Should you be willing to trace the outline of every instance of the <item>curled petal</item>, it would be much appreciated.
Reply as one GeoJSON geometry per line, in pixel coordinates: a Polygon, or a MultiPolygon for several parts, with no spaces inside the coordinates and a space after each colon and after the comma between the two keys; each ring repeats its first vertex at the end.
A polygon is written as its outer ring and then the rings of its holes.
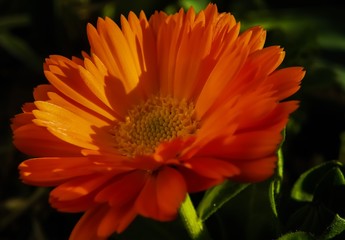
{"type": "Polygon", "coordinates": [[[97,232],[98,236],[104,237],[108,237],[114,232],[122,233],[127,227],[134,219],[137,215],[136,211],[133,207],[133,202],[129,202],[125,205],[120,207],[116,206],[110,207],[110,208],[104,216],[99,225],[98,230],[97,232]]]}
{"type": "Polygon", "coordinates": [[[108,206],[104,204],[105,205],[97,205],[97,206],[86,211],[76,225],[73,230],[69,239],[70,240],[81,240],[79,239],[88,240],[106,240],[108,236],[99,236],[98,233],[98,228],[100,224],[100,223],[104,217],[109,211],[109,207],[108,206]]]}
{"type": "Polygon", "coordinates": [[[171,220],[176,217],[177,211],[180,205],[184,199],[186,195],[186,186],[184,180],[179,172],[169,167],[165,167],[157,172],[157,176],[153,175],[147,179],[145,185],[137,199],[135,205],[137,210],[141,215],[163,221],[171,220]]]}
{"type": "Polygon", "coordinates": [[[173,168],[167,167],[161,170],[158,174],[157,179],[157,201],[160,211],[166,215],[175,217],[180,206],[184,199],[185,199],[187,190],[185,180],[179,172],[173,168]]]}

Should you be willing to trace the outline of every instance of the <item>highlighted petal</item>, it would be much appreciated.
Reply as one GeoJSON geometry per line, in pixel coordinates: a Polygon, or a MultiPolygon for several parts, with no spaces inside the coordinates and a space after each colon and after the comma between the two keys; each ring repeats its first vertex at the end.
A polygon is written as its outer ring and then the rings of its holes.
{"type": "Polygon", "coordinates": [[[58,201],[69,201],[77,199],[91,194],[95,191],[100,188],[112,178],[113,178],[113,174],[107,174],[101,173],[103,174],[97,174],[84,176],[80,177],[70,180],[65,183],[58,186],[51,192],[51,196],[58,201]]]}
{"type": "Polygon", "coordinates": [[[40,127],[32,123],[31,123],[18,128],[13,131],[14,135],[13,142],[18,149],[23,152],[29,155],[40,157],[50,156],[63,157],[72,157],[81,156],[81,148],[68,143],[61,140],[57,138],[46,129],[47,128],[40,127]]]}
{"type": "Polygon", "coordinates": [[[94,173],[94,165],[90,159],[83,157],[53,157],[49,158],[48,157],[44,158],[38,158],[27,160],[19,165],[20,175],[24,182],[35,185],[40,186],[54,186],[66,181],[75,177],[87,175],[94,173]]]}
{"type": "Polygon", "coordinates": [[[95,127],[92,122],[88,122],[86,119],[82,118],[74,113],[56,105],[46,102],[37,101],[35,103],[39,110],[34,110],[33,113],[37,119],[33,120],[37,125],[44,126],[53,134],[62,140],[80,147],[85,148],[97,150],[99,148],[96,143],[100,142],[99,146],[108,146],[112,143],[112,139],[111,135],[107,132],[100,128],[95,127]]]}

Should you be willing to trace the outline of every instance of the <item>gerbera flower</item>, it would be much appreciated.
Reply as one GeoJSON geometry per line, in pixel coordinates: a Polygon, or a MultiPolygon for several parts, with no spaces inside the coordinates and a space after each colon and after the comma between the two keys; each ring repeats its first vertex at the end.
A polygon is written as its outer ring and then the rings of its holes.
{"type": "Polygon", "coordinates": [[[130,12],[128,18],[121,16],[121,28],[108,18],[98,19],[97,26],[87,25],[87,31],[91,49],[90,54],[83,53],[83,58],[68,59],[61,56],[49,56],[44,65],[44,73],[50,84],[38,86],[34,91],[35,102],[24,105],[23,112],[13,119],[14,143],[19,150],[36,157],[25,161],[19,166],[21,177],[25,183],[40,186],[57,186],[50,194],[50,204],[62,212],[86,212],[71,233],[71,239],[104,239],[116,232],[123,232],[137,215],[164,221],[173,220],[188,192],[202,191],[221,183],[226,179],[249,182],[261,181],[271,176],[275,170],[276,152],[282,138],[281,133],[288,120],[288,116],[299,106],[296,101],[282,101],[297,91],[304,72],[299,66],[277,70],[284,57],[284,50],[278,46],[264,47],[266,33],[261,27],[254,27],[240,34],[240,26],[230,13],[218,13],[216,6],[211,4],[197,15],[192,8],[185,12],[181,10],[172,16],[158,11],[148,19],[142,11],[138,17],[130,12]]]}

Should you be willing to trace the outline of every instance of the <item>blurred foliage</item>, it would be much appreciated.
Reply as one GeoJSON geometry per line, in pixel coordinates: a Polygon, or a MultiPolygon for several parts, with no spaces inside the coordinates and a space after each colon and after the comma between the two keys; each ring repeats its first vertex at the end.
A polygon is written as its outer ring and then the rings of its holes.
{"type": "MultiPolygon", "coordinates": [[[[284,177],[278,190],[272,179],[262,183],[249,185],[224,185],[211,190],[201,202],[199,210],[206,220],[207,225],[215,240],[237,239],[254,240],[278,238],[282,240],[299,239],[344,239],[345,208],[344,203],[345,125],[345,42],[344,8],[340,1],[325,1],[318,3],[314,1],[232,0],[213,1],[218,5],[219,11],[231,12],[242,25],[242,30],[255,25],[261,25],[268,30],[266,45],[281,45],[286,51],[286,56],[283,66],[305,66],[307,73],[301,89],[293,98],[301,100],[301,107],[292,116],[286,132],[286,139],[282,149],[284,157],[284,177]],[[216,211],[204,202],[216,201],[222,205],[222,211],[216,211]],[[218,191],[221,195],[211,194],[218,191]]],[[[18,164],[28,157],[14,149],[11,141],[10,118],[19,112],[23,103],[32,100],[32,90],[36,85],[46,82],[42,72],[43,59],[52,53],[69,57],[73,55],[80,56],[82,50],[88,50],[85,27],[88,22],[95,23],[98,16],[109,16],[118,22],[120,14],[127,15],[130,10],[138,14],[143,9],[148,17],[156,10],[163,10],[172,13],[182,7],[187,8],[193,6],[198,11],[210,2],[204,0],[130,1],[108,0],[31,0],[0,0],[0,78],[3,85],[0,97],[1,106],[0,149],[2,165],[0,172],[0,240],[43,240],[66,239],[81,214],[62,214],[50,208],[47,201],[49,190],[27,186],[19,182],[17,170],[18,164]]],[[[122,234],[112,239],[173,239],[178,235],[180,239],[188,239],[178,219],[170,224],[139,218],[122,234]]],[[[192,196],[195,203],[200,202],[201,193],[192,196]]]]}

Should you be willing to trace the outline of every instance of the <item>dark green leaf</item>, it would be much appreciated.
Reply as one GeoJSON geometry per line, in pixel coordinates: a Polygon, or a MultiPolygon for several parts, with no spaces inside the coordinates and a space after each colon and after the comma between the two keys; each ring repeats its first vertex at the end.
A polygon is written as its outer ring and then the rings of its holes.
{"type": "Polygon", "coordinates": [[[278,238],[277,240],[312,240],[316,239],[314,238],[309,234],[305,232],[299,231],[300,232],[295,232],[286,234],[278,238]]]}
{"type": "Polygon", "coordinates": [[[0,18],[0,30],[13,28],[14,27],[19,27],[29,25],[31,21],[30,17],[27,15],[12,15],[10,16],[4,16],[0,18]]]}
{"type": "Polygon", "coordinates": [[[334,218],[335,214],[321,203],[317,203],[311,202],[313,203],[306,203],[303,207],[299,208],[296,212],[291,215],[286,225],[287,231],[302,231],[309,232],[315,235],[315,236],[320,235],[328,228],[332,222],[334,218]]]}
{"type": "Polygon", "coordinates": [[[274,216],[269,200],[269,187],[271,183],[271,178],[263,182],[251,184],[225,204],[224,204],[222,208],[214,214],[207,220],[208,226],[217,225],[217,234],[221,231],[220,226],[225,229],[226,233],[216,237],[214,240],[223,239],[223,240],[230,239],[244,239],[248,240],[275,239],[280,235],[279,224],[276,216],[274,216]]]}
{"type": "Polygon", "coordinates": [[[341,170],[337,167],[332,167],[324,176],[320,176],[321,178],[315,189],[314,198],[314,200],[323,199],[328,199],[328,200],[333,197],[337,197],[338,196],[334,196],[335,191],[337,187],[344,185],[345,185],[345,179],[343,174],[341,170]]]}
{"type": "Polygon", "coordinates": [[[293,187],[291,193],[291,197],[296,200],[302,201],[306,201],[311,202],[313,199],[314,193],[321,178],[326,174],[333,168],[336,167],[334,168],[342,167],[342,164],[338,162],[334,161],[330,161],[325,163],[324,163],[314,167],[303,173],[296,182],[293,187]]]}
{"type": "Polygon", "coordinates": [[[345,219],[342,218],[338,215],[337,214],[334,218],[332,223],[331,224],[324,233],[320,239],[325,240],[330,240],[337,236],[338,235],[345,232],[345,219]]]}
{"type": "Polygon", "coordinates": [[[226,203],[238,194],[248,186],[250,185],[248,184],[244,184],[227,181],[224,182],[224,183],[213,188],[207,191],[206,192],[197,209],[197,212],[201,220],[204,221],[208,218],[226,203]]]}
{"type": "Polygon", "coordinates": [[[41,69],[42,62],[30,46],[23,40],[9,33],[4,31],[5,32],[0,32],[0,48],[3,48],[10,54],[14,57],[21,61],[30,68],[37,71],[41,69]]]}

